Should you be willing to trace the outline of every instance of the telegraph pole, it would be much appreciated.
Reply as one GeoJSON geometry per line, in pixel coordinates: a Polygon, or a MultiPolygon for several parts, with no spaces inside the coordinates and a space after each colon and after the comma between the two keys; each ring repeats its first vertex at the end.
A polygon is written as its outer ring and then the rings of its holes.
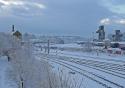
{"type": "Polygon", "coordinates": [[[94,33],[93,31],[92,33],[92,40],[93,42],[95,38],[94,33]]]}
{"type": "Polygon", "coordinates": [[[50,41],[48,39],[48,45],[47,43],[48,47],[47,46],[48,49],[48,55],[50,52],[50,41]]]}

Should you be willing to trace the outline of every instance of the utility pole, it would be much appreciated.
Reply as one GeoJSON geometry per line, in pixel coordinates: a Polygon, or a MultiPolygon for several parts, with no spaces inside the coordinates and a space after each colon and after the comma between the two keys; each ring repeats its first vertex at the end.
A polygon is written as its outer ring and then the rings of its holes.
{"type": "Polygon", "coordinates": [[[94,51],[94,43],[95,39],[94,32],[92,32],[92,38],[93,36],[92,41],[92,47],[94,51]]]}
{"type": "Polygon", "coordinates": [[[48,39],[48,45],[47,43],[48,47],[47,46],[48,49],[48,55],[50,52],[50,41],[48,39]]]}
{"type": "Polygon", "coordinates": [[[93,42],[95,38],[94,33],[93,31],[92,33],[92,40],[93,42]]]}

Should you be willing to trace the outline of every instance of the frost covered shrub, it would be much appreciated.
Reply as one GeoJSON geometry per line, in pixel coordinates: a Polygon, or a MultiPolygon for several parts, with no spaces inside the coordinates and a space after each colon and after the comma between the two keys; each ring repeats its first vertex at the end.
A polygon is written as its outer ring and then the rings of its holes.
{"type": "Polygon", "coordinates": [[[20,41],[18,39],[11,35],[6,33],[0,33],[0,51],[2,55],[6,55],[6,52],[12,53],[10,52],[13,52],[16,48],[17,50],[20,45],[20,41]]]}
{"type": "Polygon", "coordinates": [[[4,33],[0,33],[0,52],[3,56],[3,52],[7,51],[10,47],[11,49],[11,44],[9,44],[10,37],[11,36],[4,33]]]}

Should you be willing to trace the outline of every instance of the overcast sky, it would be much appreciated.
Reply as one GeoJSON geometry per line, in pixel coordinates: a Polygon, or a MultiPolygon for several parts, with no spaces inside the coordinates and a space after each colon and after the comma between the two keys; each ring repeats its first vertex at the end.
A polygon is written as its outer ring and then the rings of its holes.
{"type": "Polygon", "coordinates": [[[113,32],[113,30],[118,29],[125,32],[125,0],[0,0],[0,31],[4,31],[6,32],[11,30],[11,25],[13,24],[15,25],[17,30],[19,30],[23,32],[27,32],[31,33],[47,35],[72,35],[89,36],[98,29],[98,26],[103,24],[106,28],[106,32],[109,33],[113,32]]]}

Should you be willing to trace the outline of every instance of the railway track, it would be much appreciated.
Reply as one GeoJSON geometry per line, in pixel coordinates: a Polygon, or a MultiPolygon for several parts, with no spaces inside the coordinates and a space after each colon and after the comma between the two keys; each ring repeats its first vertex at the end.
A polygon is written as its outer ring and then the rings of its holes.
{"type": "MultiPolygon", "coordinates": [[[[81,61],[80,59],[80,63],[82,61],[82,63],[87,63],[91,65],[93,65],[97,67],[101,67],[101,68],[109,70],[110,69],[115,70],[113,71],[118,71],[125,72],[125,65],[118,64],[111,63],[101,62],[103,61],[98,61],[90,60],[82,59],[81,61]]],[[[117,62],[121,62],[123,64],[125,63],[125,61],[120,60],[106,59],[107,60],[111,60],[117,62]]],[[[88,58],[94,58],[95,60],[95,57],[93,57],[85,56],[88,58]]],[[[66,55],[71,55],[69,54],[68,54],[60,53],[66,55]]],[[[99,60],[101,59],[99,58],[98,58],[99,60]]],[[[74,56],[76,56],[75,54],[74,56]]],[[[83,55],[83,57],[84,57],[84,56],[83,55]]],[[[78,59],[78,58],[77,57],[77,59],[78,59]]]]}
{"type": "Polygon", "coordinates": [[[102,72],[106,73],[119,77],[123,79],[125,79],[125,66],[123,65],[111,63],[99,61],[92,60],[82,59],[69,57],[63,56],[51,55],[51,57],[56,58],[58,57],[60,60],[64,60],[70,62],[71,62],[82,65],[83,66],[98,70],[102,72]]]}
{"type": "MultiPolygon", "coordinates": [[[[95,61],[93,61],[93,63],[90,63],[88,64],[88,59],[86,63],[86,59],[82,60],[84,59],[80,60],[82,59],[68,57],[60,56],[51,55],[49,58],[52,57],[50,58],[54,57],[52,58],[59,58],[57,59],[62,60],[74,63],[81,65],[85,67],[87,67],[98,70],[99,71],[110,74],[114,76],[121,77],[119,78],[125,79],[125,73],[122,73],[118,71],[111,68],[110,69],[105,67],[106,68],[98,67],[100,66],[95,66],[95,62],[94,64],[95,61]],[[82,62],[83,60],[84,62],[85,63],[82,62]]],[[[112,64],[112,63],[106,63],[108,64],[112,64]]],[[[119,65],[117,64],[113,64],[114,65],[119,65]]],[[[92,60],[89,60],[90,61],[92,62],[92,60]]],[[[114,66],[113,68],[115,68],[114,66]]],[[[104,61],[104,63],[105,63],[105,62],[104,61]]],[[[99,65],[100,65],[100,64],[99,63],[99,65]]]]}
{"type": "MultiPolygon", "coordinates": [[[[69,55],[73,56],[82,57],[91,58],[99,60],[104,60],[108,61],[119,62],[125,64],[125,61],[121,60],[108,59],[100,57],[95,57],[83,55],[82,56],[80,55],[67,54],[66,53],[58,52],[58,54],[69,55]]],[[[52,52],[55,53],[56,55],[56,52],[52,52]]]]}
{"type": "MultiPolygon", "coordinates": [[[[61,65],[67,68],[80,74],[86,77],[91,80],[92,80],[97,83],[101,85],[106,88],[125,88],[125,87],[119,84],[106,79],[106,78],[100,76],[92,72],[90,72],[86,70],[80,68],[76,66],[70,64],[62,61],[58,59],[56,59],[50,58],[52,59],[48,59],[50,61],[61,65]]],[[[48,60],[46,59],[49,57],[45,58],[45,60],[48,60]]]]}
{"type": "MultiPolygon", "coordinates": [[[[71,59],[61,58],[64,60],[69,60],[69,61],[81,64],[89,64],[87,65],[97,67],[108,70],[118,71],[125,72],[125,66],[123,65],[116,64],[112,63],[103,62],[91,60],[81,59],[83,60],[76,58],[71,59]]],[[[71,58],[71,57],[70,56],[70,58],[71,58]]],[[[125,75],[125,74],[124,73],[124,75],[125,75]]]]}
{"type": "MultiPolygon", "coordinates": [[[[66,63],[67,62],[69,62],[73,63],[86,67],[97,70],[101,72],[105,73],[121,78],[125,80],[125,65],[123,65],[125,62],[125,61],[121,60],[108,59],[104,58],[95,57],[87,56],[83,56],[81,57],[91,58],[94,60],[83,59],[79,59],[79,55],[74,55],[70,54],[58,53],[60,54],[64,54],[64,56],[55,55],[45,55],[46,58],[53,58],[48,60],[50,60],[50,61],[58,64],[63,65],[63,66],[68,68],[86,77],[89,79],[90,79],[98,83],[99,84],[100,84],[106,88],[125,88],[125,86],[123,86],[119,84],[109,80],[103,77],[102,77],[99,75],[92,72],[87,72],[89,71],[80,68],[76,66],[66,63]],[[100,60],[102,59],[103,60],[117,62],[115,63],[119,62],[122,64],[108,63],[110,62],[101,61],[97,61],[100,60]],[[77,58],[69,57],[71,56],[78,56],[77,58]],[[81,71],[79,71],[75,69],[79,69],[81,71]],[[100,79],[104,81],[97,80],[100,79]],[[71,55],[69,56],[65,56],[66,55],[71,55]],[[66,61],[66,62],[62,62],[65,61],[66,61]],[[107,84],[109,83],[110,85],[107,84]],[[59,59],[56,59],[57,58],[59,59]],[[81,72],[82,71],[84,72],[81,72]],[[96,77],[93,77],[94,76],[96,77]],[[113,87],[114,86],[116,87],[113,87]]],[[[42,56],[41,58],[43,58],[42,56]]]]}

